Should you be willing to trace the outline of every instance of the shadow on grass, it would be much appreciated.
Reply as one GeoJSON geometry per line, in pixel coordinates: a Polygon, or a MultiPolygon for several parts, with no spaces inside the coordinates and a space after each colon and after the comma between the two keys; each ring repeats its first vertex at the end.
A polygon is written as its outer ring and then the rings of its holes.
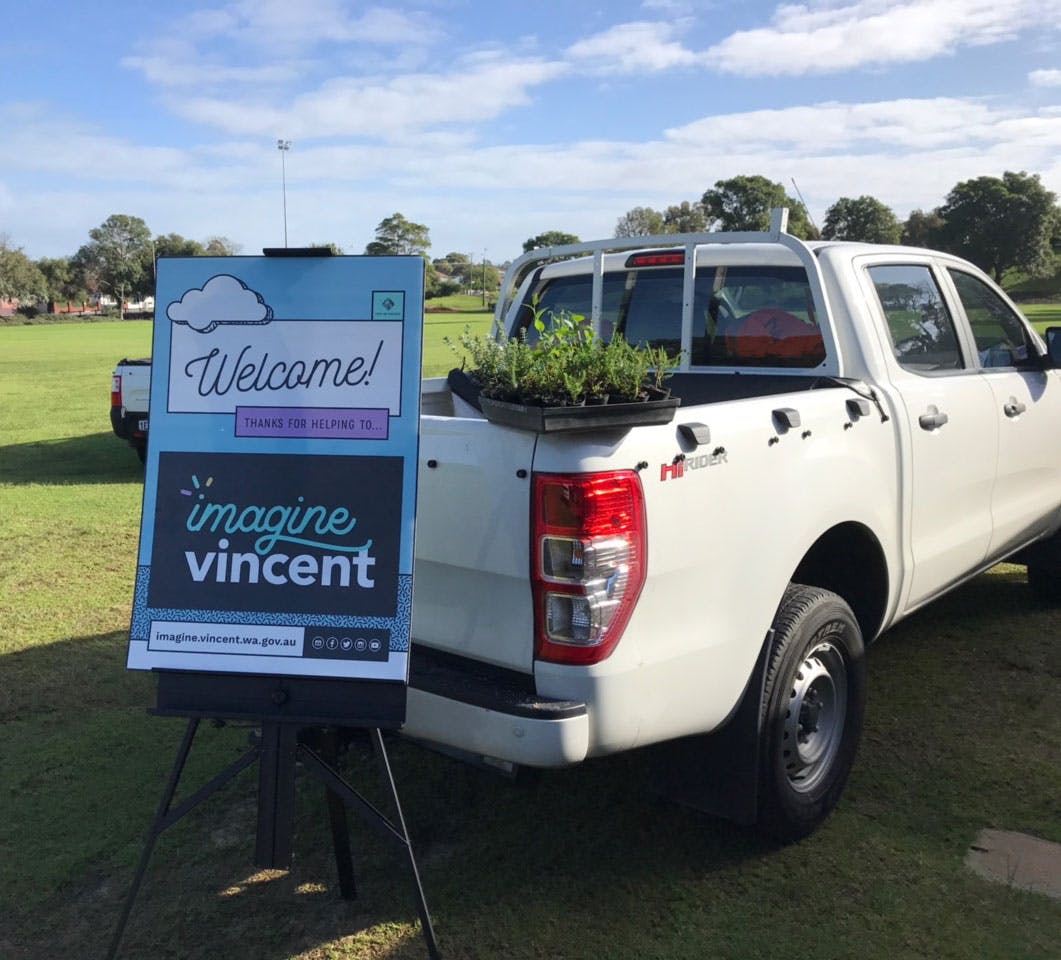
{"type": "Polygon", "coordinates": [[[102,432],[97,434],[57,440],[45,440],[0,447],[0,482],[15,484],[89,484],[134,482],[143,480],[143,468],[132,448],[109,432],[102,432]]]}
{"type": "MultiPolygon", "coordinates": [[[[60,956],[103,957],[133,876],[133,867],[186,721],[148,716],[155,685],[147,674],[124,671],[126,633],[116,632],[42,646],[0,658],[0,765],[5,771],[0,846],[11,852],[0,865],[0,914],[9,917],[10,932],[0,932],[0,956],[12,960],[60,956]]],[[[509,912],[524,900],[561,914],[568,895],[591,897],[624,874],[622,899],[666,875],[711,872],[769,849],[755,837],[650,799],[645,789],[646,755],[631,754],[537,775],[522,786],[424,750],[395,736],[387,741],[430,906],[444,940],[456,914],[461,938],[470,936],[487,903],[509,912]]],[[[258,769],[255,765],[164,834],[155,851],[120,956],[163,958],[217,957],[280,960],[303,953],[311,958],[332,942],[365,939],[365,949],[323,956],[424,956],[410,874],[400,847],[381,840],[357,815],[349,814],[360,896],[353,903],[340,900],[323,788],[301,777],[296,808],[295,861],[290,872],[263,874],[253,865],[258,769]],[[371,946],[381,935],[394,944],[394,953],[371,946]]],[[[247,729],[201,727],[177,799],[188,796],[247,748],[247,729]]],[[[347,781],[393,817],[376,758],[358,737],[341,765],[347,781]]],[[[504,939],[526,939],[525,932],[500,930],[504,939]]],[[[482,957],[507,954],[484,948],[482,957]]]]}
{"type": "Polygon", "coordinates": [[[0,722],[15,721],[33,722],[53,718],[61,722],[74,721],[85,713],[105,709],[128,707],[143,699],[145,674],[126,671],[125,664],[128,633],[124,630],[37,646],[0,656],[0,670],[5,681],[0,685],[0,722]]]}
{"type": "MultiPolygon", "coordinates": [[[[1050,743],[1058,737],[1057,713],[1046,712],[1061,692],[1048,652],[1058,624],[1056,611],[1031,603],[1022,574],[1014,569],[980,578],[897,627],[872,649],[866,741],[847,795],[829,824],[806,842],[782,850],[723,822],[652,799],[645,791],[651,757],[639,751],[510,782],[391,738],[394,770],[443,954],[449,958],[782,956],[792,953],[839,956],[858,954],[875,922],[880,948],[866,956],[902,956],[902,943],[919,942],[918,956],[1005,955],[991,950],[963,953],[946,939],[955,931],[934,895],[944,888],[954,916],[989,948],[998,941],[1027,957],[1059,927],[1046,906],[1022,899],[1017,908],[961,873],[961,852],[980,826],[994,819],[1032,829],[1050,821],[1050,743]]],[[[0,826],[11,891],[15,863],[39,898],[0,939],[0,955],[15,960],[58,956],[103,957],[130,882],[136,857],[184,723],[145,715],[153,693],[148,677],[124,674],[124,633],[59,643],[0,659],[12,704],[0,717],[17,718],[18,736],[0,740],[0,766],[14,774],[0,826]],[[82,823],[72,840],[66,827],[79,810],[82,823]]],[[[409,873],[400,852],[350,816],[360,897],[351,903],[339,899],[322,788],[313,781],[299,782],[292,870],[262,873],[253,866],[257,773],[253,767],[165,835],[156,850],[119,957],[131,958],[423,958],[409,873]]],[[[185,796],[246,749],[246,730],[201,730],[181,793],[185,796]]],[[[372,751],[356,741],[342,767],[348,781],[389,814],[372,751]]]]}

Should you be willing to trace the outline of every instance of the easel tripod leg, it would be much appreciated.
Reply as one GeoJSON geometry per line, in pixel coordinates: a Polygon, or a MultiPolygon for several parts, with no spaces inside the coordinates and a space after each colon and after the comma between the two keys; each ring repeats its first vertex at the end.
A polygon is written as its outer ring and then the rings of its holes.
{"type": "Polygon", "coordinates": [[[382,767],[395,809],[398,826],[400,830],[414,883],[418,910],[421,921],[423,934],[431,960],[441,960],[433,928],[407,827],[404,818],[384,742],[379,728],[373,728],[370,733],[376,753],[382,767]]]}
{"type": "MultiPolygon", "coordinates": [[[[347,807],[342,797],[326,784],[325,791],[341,897],[346,900],[356,899],[357,893],[350,839],[347,807]]],[[[321,743],[322,760],[335,771],[338,765],[338,732],[334,727],[324,731],[321,743]]]]}
{"type": "Polygon", "coordinates": [[[295,796],[295,776],[298,730],[296,726],[280,722],[268,721],[262,724],[261,733],[257,829],[255,862],[258,867],[285,869],[291,866],[295,796]]]}
{"type": "Polygon", "coordinates": [[[117,953],[127,923],[142,883],[155,844],[164,827],[164,822],[168,813],[196,733],[199,722],[197,718],[190,719],[153,821],[146,837],[141,857],[128,895],[108,952],[107,960],[113,960],[117,953]]]}

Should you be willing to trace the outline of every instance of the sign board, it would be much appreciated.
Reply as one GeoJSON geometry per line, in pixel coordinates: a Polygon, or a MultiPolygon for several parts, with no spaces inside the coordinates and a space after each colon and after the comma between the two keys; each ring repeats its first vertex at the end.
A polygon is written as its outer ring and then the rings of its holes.
{"type": "Polygon", "coordinates": [[[158,263],[150,407],[150,430],[138,564],[127,664],[129,668],[406,682],[408,674],[419,415],[423,262],[421,257],[230,257],[161,259],[158,263]]]}

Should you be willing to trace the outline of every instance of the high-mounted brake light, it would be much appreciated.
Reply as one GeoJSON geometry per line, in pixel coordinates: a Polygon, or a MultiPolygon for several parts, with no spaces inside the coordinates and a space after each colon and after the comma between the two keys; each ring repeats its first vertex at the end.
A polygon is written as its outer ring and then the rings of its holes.
{"type": "Polygon", "coordinates": [[[631,471],[569,475],[535,473],[533,493],[532,566],[537,658],[551,662],[588,665],[605,659],[614,650],[634,608],[645,579],[646,542],[643,492],[637,474],[631,471]]]}
{"type": "Polygon", "coordinates": [[[112,376],[111,399],[111,408],[120,408],[122,405],[122,395],[121,376],[116,374],[112,376]]]}
{"type": "Polygon", "coordinates": [[[629,256],[626,262],[626,268],[669,266],[683,266],[685,261],[684,251],[661,251],[653,253],[640,253],[629,256]]]}

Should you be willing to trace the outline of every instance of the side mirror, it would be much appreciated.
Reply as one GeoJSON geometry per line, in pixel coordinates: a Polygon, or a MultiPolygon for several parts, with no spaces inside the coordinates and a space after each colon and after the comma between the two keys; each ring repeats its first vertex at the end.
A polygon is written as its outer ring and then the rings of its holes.
{"type": "Polygon", "coordinates": [[[1048,327],[1045,332],[1048,353],[1049,367],[1056,369],[1061,368],[1061,327],[1048,327]]]}

